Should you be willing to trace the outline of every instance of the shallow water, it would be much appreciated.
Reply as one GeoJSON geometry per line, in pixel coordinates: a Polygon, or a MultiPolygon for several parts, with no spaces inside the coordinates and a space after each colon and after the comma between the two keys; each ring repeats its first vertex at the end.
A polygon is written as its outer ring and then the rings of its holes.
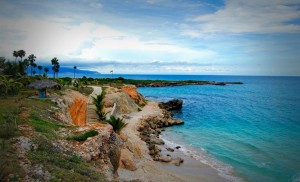
{"type": "MultiPolygon", "coordinates": [[[[193,151],[195,155],[199,155],[199,160],[208,163],[218,170],[220,174],[225,175],[239,176],[248,181],[299,181],[300,171],[300,77],[252,77],[222,76],[175,76],[173,80],[195,79],[200,80],[229,81],[243,81],[244,85],[234,85],[218,86],[210,85],[152,88],[139,88],[139,92],[150,99],[159,101],[163,101],[175,98],[181,98],[184,102],[183,109],[175,114],[175,116],[185,121],[184,125],[168,128],[163,137],[172,142],[183,145],[189,151],[193,151]]],[[[160,79],[172,80],[172,76],[159,76],[160,79]]]]}

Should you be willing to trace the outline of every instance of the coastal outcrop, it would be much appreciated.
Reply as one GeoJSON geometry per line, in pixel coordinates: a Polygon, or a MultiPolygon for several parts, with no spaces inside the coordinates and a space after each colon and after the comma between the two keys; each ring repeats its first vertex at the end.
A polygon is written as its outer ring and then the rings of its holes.
{"type": "Polygon", "coordinates": [[[182,108],[183,102],[181,99],[175,99],[171,100],[167,102],[163,102],[159,103],[159,107],[162,109],[164,109],[168,111],[176,110],[180,110],[182,108]]]}
{"type": "Polygon", "coordinates": [[[144,105],[146,104],[146,100],[144,98],[141,94],[137,92],[137,89],[135,85],[126,85],[122,87],[122,91],[129,95],[130,98],[134,100],[136,104],[140,105],[144,105]]]}
{"type": "Polygon", "coordinates": [[[76,91],[72,90],[66,90],[63,96],[59,97],[59,96],[54,97],[52,100],[56,105],[59,109],[60,110],[54,114],[64,123],[71,124],[77,126],[84,126],[86,123],[86,107],[87,97],[76,91]]]}
{"type": "Polygon", "coordinates": [[[78,128],[73,132],[68,135],[72,135],[89,131],[97,131],[98,133],[96,136],[90,137],[83,141],[82,142],[73,140],[57,140],[53,145],[66,154],[72,156],[78,156],[82,160],[87,162],[94,161],[94,164],[103,172],[108,176],[115,175],[113,176],[118,176],[117,171],[119,164],[121,153],[122,140],[120,138],[117,134],[113,132],[111,125],[107,125],[98,123],[94,123],[90,122],[92,123],[87,123],[87,125],[83,127],[78,128]]]}
{"type": "MultiPolygon", "coordinates": [[[[161,139],[159,137],[161,130],[160,128],[179,124],[183,124],[183,122],[179,119],[172,119],[171,115],[168,111],[164,110],[164,114],[157,116],[149,117],[142,120],[139,127],[138,126],[138,130],[140,133],[140,137],[145,143],[146,141],[149,150],[149,154],[153,159],[155,161],[166,162],[170,162],[177,166],[184,162],[182,161],[184,160],[179,157],[173,157],[169,155],[165,155],[160,152],[162,151],[159,146],[161,146],[165,144],[165,142],[161,139]]],[[[174,149],[168,148],[167,151],[174,151],[174,149]]]]}
{"type": "Polygon", "coordinates": [[[148,83],[139,83],[135,85],[138,87],[159,87],[176,86],[193,85],[220,85],[224,86],[228,84],[244,84],[241,82],[224,82],[206,81],[199,81],[189,80],[187,81],[156,81],[148,83]]]}
{"type": "Polygon", "coordinates": [[[109,87],[106,91],[105,97],[103,100],[106,111],[108,112],[113,108],[114,104],[116,104],[115,113],[116,115],[127,114],[138,111],[138,106],[135,102],[135,101],[130,98],[129,95],[123,92],[119,89],[109,87]]]}

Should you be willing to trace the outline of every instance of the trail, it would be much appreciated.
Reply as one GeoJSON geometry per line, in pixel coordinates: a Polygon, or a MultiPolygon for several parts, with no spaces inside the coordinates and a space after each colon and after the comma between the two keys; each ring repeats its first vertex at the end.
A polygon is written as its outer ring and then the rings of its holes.
{"type": "Polygon", "coordinates": [[[99,120],[97,115],[95,111],[96,108],[94,104],[93,105],[93,101],[92,97],[96,97],[96,96],[101,94],[102,92],[102,87],[98,86],[90,86],[93,88],[93,92],[90,95],[88,99],[87,106],[87,115],[86,122],[98,122],[99,120]]]}

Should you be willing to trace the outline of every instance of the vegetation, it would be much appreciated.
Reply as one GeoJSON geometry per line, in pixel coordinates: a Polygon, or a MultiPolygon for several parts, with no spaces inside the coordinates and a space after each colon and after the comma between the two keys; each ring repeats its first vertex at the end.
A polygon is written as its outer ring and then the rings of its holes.
{"type": "Polygon", "coordinates": [[[55,147],[53,147],[50,139],[41,135],[34,141],[39,147],[36,151],[30,151],[27,156],[33,164],[42,164],[46,170],[50,172],[52,177],[51,181],[65,181],[69,182],[78,181],[105,181],[105,177],[94,168],[92,164],[86,163],[80,160],[79,156],[73,155],[69,156],[62,153],[55,147]]]}
{"type": "Polygon", "coordinates": [[[19,166],[18,157],[15,149],[9,144],[8,140],[2,139],[0,137],[0,181],[6,181],[7,176],[8,177],[8,181],[19,181],[19,179],[25,177],[25,173],[22,167],[19,166]]]}
{"type": "Polygon", "coordinates": [[[97,97],[92,97],[93,101],[93,103],[96,107],[96,110],[95,111],[99,118],[99,120],[104,121],[106,120],[106,115],[108,114],[102,111],[103,110],[103,106],[104,92],[100,93],[102,94],[95,96],[97,97]]]}
{"type": "Polygon", "coordinates": [[[15,114],[9,113],[2,116],[3,120],[0,126],[0,138],[7,139],[12,138],[10,137],[16,136],[18,130],[17,123],[17,116],[15,114]]]}
{"type": "Polygon", "coordinates": [[[74,80],[75,78],[75,74],[77,67],[78,66],[75,66],[73,67],[74,71],[74,80]]]}
{"type": "Polygon", "coordinates": [[[54,137],[56,136],[55,131],[59,129],[60,128],[65,128],[65,126],[57,123],[51,122],[46,121],[41,118],[36,116],[37,115],[31,115],[31,120],[30,124],[34,127],[35,131],[38,132],[43,133],[43,135],[54,137]]]}
{"type": "Polygon", "coordinates": [[[59,60],[55,57],[51,60],[51,64],[54,65],[52,67],[53,73],[53,77],[54,79],[56,74],[56,77],[58,77],[59,67],[60,69],[59,60]]]}
{"type": "Polygon", "coordinates": [[[90,131],[89,131],[85,133],[70,137],[67,138],[67,140],[75,140],[80,142],[84,141],[88,138],[91,137],[96,136],[100,133],[96,132],[98,131],[92,130],[90,131]]]}
{"type": "Polygon", "coordinates": [[[114,117],[115,116],[111,116],[109,120],[106,122],[111,125],[112,125],[114,131],[118,134],[120,134],[120,132],[125,126],[126,128],[127,123],[124,122],[123,119],[114,117]]]}

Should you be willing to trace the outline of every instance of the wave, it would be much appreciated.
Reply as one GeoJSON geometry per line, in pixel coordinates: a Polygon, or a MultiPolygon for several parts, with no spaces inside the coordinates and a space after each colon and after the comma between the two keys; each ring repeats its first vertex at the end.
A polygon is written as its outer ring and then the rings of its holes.
{"type": "Polygon", "coordinates": [[[187,156],[197,160],[200,162],[209,166],[217,171],[218,175],[230,181],[235,182],[242,182],[244,181],[242,178],[235,175],[234,176],[234,171],[232,166],[225,164],[210,157],[206,155],[205,156],[206,150],[202,148],[200,150],[202,151],[193,150],[191,146],[192,145],[188,146],[184,144],[179,144],[169,140],[166,136],[167,135],[163,135],[159,137],[164,140],[166,146],[168,147],[175,148],[176,146],[180,146],[181,148],[178,150],[182,151],[183,154],[187,156]]]}

